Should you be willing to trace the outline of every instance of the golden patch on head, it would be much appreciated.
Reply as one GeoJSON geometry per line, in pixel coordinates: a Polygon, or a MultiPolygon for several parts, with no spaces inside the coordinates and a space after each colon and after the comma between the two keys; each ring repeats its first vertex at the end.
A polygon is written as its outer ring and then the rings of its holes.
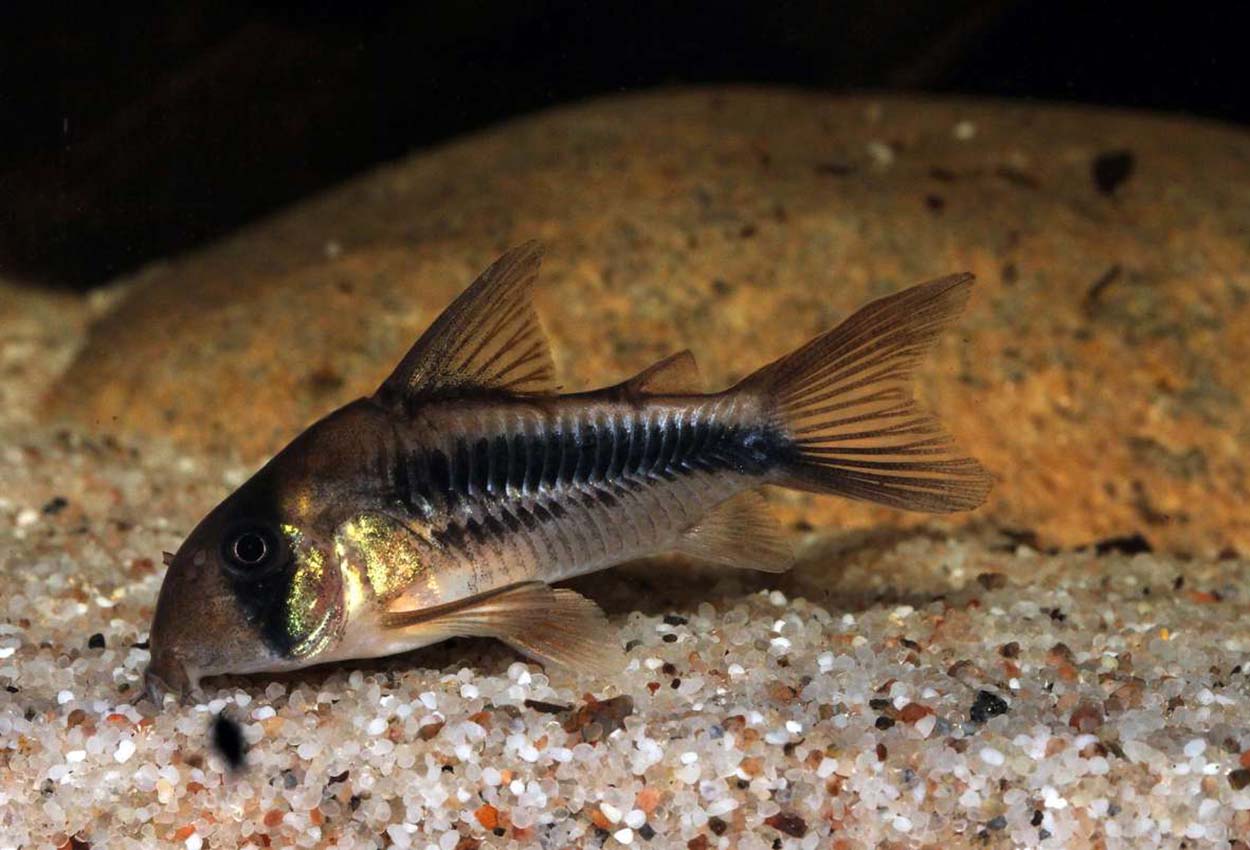
{"type": "Polygon", "coordinates": [[[339,529],[335,549],[341,561],[355,554],[363,566],[364,577],[375,598],[386,602],[424,578],[426,584],[436,585],[436,578],[422,561],[413,539],[414,533],[398,520],[377,513],[362,513],[344,523],[339,529]]]}
{"type": "Polygon", "coordinates": [[[332,636],[330,626],[337,602],[333,595],[338,586],[327,582],[327,566],[325,553],[303,541],[305,537],[296,527],[284,524],[281,529],[296,564],[290,581],[286,604],[286,628],[289,635],[302,637],[289,649],[292,655],[299,658],[314,655],[324,649],[332,636]]]}

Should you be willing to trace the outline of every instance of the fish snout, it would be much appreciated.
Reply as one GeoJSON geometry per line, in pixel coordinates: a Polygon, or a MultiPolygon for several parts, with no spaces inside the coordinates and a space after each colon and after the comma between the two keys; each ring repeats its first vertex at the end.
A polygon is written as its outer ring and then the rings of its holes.
{"type": "MultiPolygon", "coordinates": [[[[185,701],[203,676],[231,670],[229,650],[239,639],[239,618],[226,616],[233,611],[231,593],[221,576],[221,570],[210,557],[211,548],[195,540],[183,546],[172,558],[158,597],[149,633],[150,660],[145,676],[145,689],[159,707],[165,694],[172,694],[185,701]]],[[[213,527],[208,533],[214,537],[217,532],[213,527]]]]}
{"type": "Polygon", "coordinates": [[[172,695],[176,698],[185,699],[196,684],[180,659],[173,653],[166,651],[156,651],[153,656],[144,674],[144,687],[148,696],[158,707],[163,704],[165,695],[172,695]]]}

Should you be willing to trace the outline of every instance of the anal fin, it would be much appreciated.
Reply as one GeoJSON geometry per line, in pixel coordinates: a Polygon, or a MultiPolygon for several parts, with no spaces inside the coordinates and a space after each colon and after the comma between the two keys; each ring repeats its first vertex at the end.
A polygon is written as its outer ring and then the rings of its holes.
{"type": "Polygon", "coordinates": [[[624,653],[615,641],[615,633],[601,609],[592,601],[569,589],[555,589],[541,582],[525,582],[465,600],[418,610],[388,612],[381,617],[383,628],[401,630],[428,643],[456,636],[493,637],[540,661],[583,672],[619,672],[625,665],[624,653]]]}
{"type": "Polygon", "coordinates": [[[729,567],[779,573],[788,570],[794,563],[793,548],[784,530],[770,512],[766,501],[758,491],[748,491],[718,505],[679,539],[677,550],[696,558],[729,567]]]}

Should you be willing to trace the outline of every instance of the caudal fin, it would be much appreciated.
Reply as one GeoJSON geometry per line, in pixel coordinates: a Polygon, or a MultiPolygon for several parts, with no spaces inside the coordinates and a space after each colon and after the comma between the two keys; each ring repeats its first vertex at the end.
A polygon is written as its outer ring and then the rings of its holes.
{"type": "Polygon", "coordinates": [[[870,303],[835,328],[743,380],[736,389],[757,394],[772,412],[782,448],[780,485],[879,503],[901,509],[938,513],[971,510],[984,502],[992,485],[991,477],[976,460],[962,454],[936,418],[914,401],[910,384],[913,370],[943,328],[960,313],[970,293],[972,274],[939,278],[870,303]]]}

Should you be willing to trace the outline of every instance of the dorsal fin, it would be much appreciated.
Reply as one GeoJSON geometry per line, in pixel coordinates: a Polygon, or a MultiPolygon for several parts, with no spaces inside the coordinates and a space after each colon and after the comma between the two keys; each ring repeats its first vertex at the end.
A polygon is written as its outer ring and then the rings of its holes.
{"type": "Polygon", "coordinates": [[[541,250],[536,242],[529,242],[506,252],[457,297],[422,335],[375,394],[379,401],[407,403],[436,397],[487,391],[515,394],[544,394],[554,391],[554,369],[549,344],[533,307],[532,294],[541,261],[541,250]]]}
{"type": "Polygon", "coordinates": [[[645,369],[620,386],[629,395],[658,395],[696,393],[702,390],[699,370],[693,354],[687,349],[668,356],[645,369]]]}

